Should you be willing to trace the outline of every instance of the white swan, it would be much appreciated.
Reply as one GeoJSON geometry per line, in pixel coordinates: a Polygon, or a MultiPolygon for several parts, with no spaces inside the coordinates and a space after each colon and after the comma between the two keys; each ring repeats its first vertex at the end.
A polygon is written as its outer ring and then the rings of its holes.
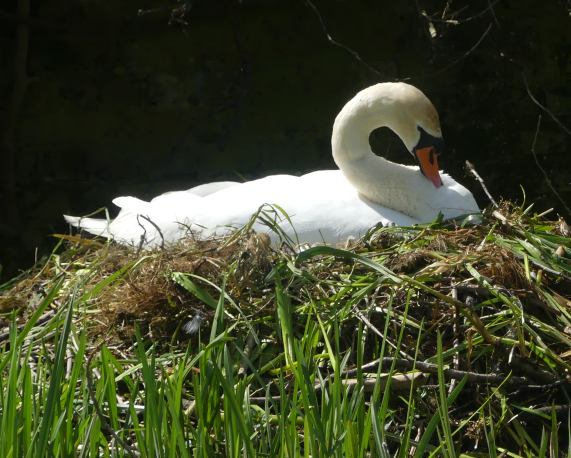
{"type": "MultiPolygon", "coordinates": [[[[163,194],[148,202],[132,197],[118,197],[112,202],[122,209],[113,221],[65,216],[69,223],[93,234],[111,238],[123,244],[142,244],[149,248],[181,239],[191,230],[199,238],[223,234],[231,227],[243,227],[262,204],[275,204],[286,211],[293,222],[283,221],[279,224],[289,236],[301,243],[334,243],[362,235],[377,223],[403,225],[432,222],[440,213],[446,219],[480,212],[472,194],[448,175],[439,172],[437,158],[442,146],[442,136],[437,112],[426,96],[419,89],[404,83],[380,83],[363,90],[347,103],[335,119],[332,135],[332,154],[340,170],[317,171],[301,176],[275,175],[243,183],[227,182],[210,183],[184,191],[163,194]],[[372,153],[368,138],[372,130],[385,126],[395,132],[418,161],[421,168],[393,163],[372,153]]],[[[268,231],[267,226],[257,223],[254,229],[268,231]]]]}

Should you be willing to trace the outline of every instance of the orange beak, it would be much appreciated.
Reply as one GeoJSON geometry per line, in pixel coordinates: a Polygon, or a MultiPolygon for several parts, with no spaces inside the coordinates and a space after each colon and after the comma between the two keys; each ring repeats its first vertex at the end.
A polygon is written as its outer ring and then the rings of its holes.
{"type": "Polygon", "coordinates": [[[440,188],[443,184],[440,176],[437,158],[437,154],[433,146],[427,147],[419,148],[415,150],[416,156],[419,162],[421,170],[424,176],[432,182],[436,188],[440,188]]]}

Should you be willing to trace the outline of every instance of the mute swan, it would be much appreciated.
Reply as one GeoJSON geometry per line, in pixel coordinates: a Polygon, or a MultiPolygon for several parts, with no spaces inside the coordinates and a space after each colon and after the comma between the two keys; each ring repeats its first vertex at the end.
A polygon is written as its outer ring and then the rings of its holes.
{"type": "MultiPolygon", "coordinates": [[[[289,236],[301,243],[335,243],[362,235],[377,223],[403,225],[432,222],[440,213],[446,219],[480,212],[473,196],[469,191],[446,174],[439,172],[437,159],[442,147],[442,135],[437,112],[430,101],[419,89],[404,83],[379,83],[361,91],[343,107],[334,122],[332,134],[332,155],[340,170],[317,171],[301,176],[275,175],[243,183],[227,182],[210,183],[187,190],[163,194],[148,202],[132,197],[118,197],[112,202],[122,209],[113,221],[65,216],[69,223],[90,233],[113,239],[120,243],[141,245],[150,248],[181,239],[191,230],[196,237],[203,238],[228,232],[230,226],[239,227],[248,223],[253,213],[265,203],[276,204],[287,212],[293,224],[283,220],[280,225],[289,236]],[[420,167],[397,164],[373,154],[369,144],[369,136],[372,131],[384,125],[396,133],[419,163],[420,167]]],[[[265,231],[269,229],[257,222],[254,229],[265,231]]]]}

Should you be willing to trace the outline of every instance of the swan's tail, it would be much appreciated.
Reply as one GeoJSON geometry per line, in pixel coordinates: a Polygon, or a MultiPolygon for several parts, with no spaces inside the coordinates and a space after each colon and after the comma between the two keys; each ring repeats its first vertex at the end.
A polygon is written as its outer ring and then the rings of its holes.
{"type": "Polygon", "coordinates": [[[94,235],[108,238],[112,237],[109,231],[109,225],[110,221],[104,219],[88,218],[64,215],[66,222],[71,225],[87,232],[94,235]]]}
{"type": "Polygon", "coordinates": [[[65,220],[71,225],[94,235],[112,239],[121,244],[141,246],[148,248],[161,246],[165,243],[180,239],[186,232],[186,224],[180,224],[178,220],[185,221],[184,215],[189,209],[202,204],[204,197],[226,188],[237,185],[233,182],[217,182],[192,188],[188,191],[181,191],[166,193],[159,196],[148,202],[129,196],[116,197],[112,202],[121,209],[116,219],[102,219],[87,217],[80,217],[64,215],[65,220]],[[183,216],[179,218],[177,215],[182,212],[183,216]]]}
{"type": "MultiPolygon", "coordinates": [[[[116,239],[117,228],[111,232],[110,225],[115,221],[110,219],[105,219],[64,215],[65,220],[71,225],[94,235],[104,237],[111,239],[116,239]]],[[[139,213],[144,214],[148,211],[149,203],[133,197],[127,196],[114,198],[113,203],[122,210],[116,219],[119,219],[123,213],[123,220],[127,214],[135,214],[139,213]]],[[[138,230],[140,226],[136,226],[138,230]]]]}

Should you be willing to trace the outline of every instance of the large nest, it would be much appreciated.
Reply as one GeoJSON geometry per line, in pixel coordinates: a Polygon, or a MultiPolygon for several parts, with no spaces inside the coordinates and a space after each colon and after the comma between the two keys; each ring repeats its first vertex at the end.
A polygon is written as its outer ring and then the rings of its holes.
{"type": "MultiPolygon", "coordinates": [[[[309,322],[317,318],[323,329],[334,329],[339,338],[339,354],[346,355],[347,377],[357,370],[372,371],[394,369],[409,370],[415,367],[425,374],[421,384],[435,383],[439,338],[443,345],[447,379],[458,382],[463,377],[481,389],[450,415],[459,425],[476,411],[491,386],[502,386],[505,396],[518,405],[550,407],[568,405],[571,350],[571,241],[566,223],[534,217],[506,203],[477,226],[461,227],[454,224],[436,224],[410,228],[379,227],[348,247],[313,247],[300,252],[295,246],[272,247],[267,235],[244,231],[226,239],[202,241],[188,240],[162,250],[147,252],[98,241],[65,237],[69,247],[0,290],[0,310],[16,310],[21,327],[56,281],[64,281],[59,296],[74,292],[82,301],[75,318],[86,330],[94,347],[104,343],[128,358],[137,332],[160,349],[185,348],[189,342],[206,342],[218,308],[232,324],[227,332],[243,347],[243,354],[250,354],[255,343],[260,345],[254,365],[268,363],[283,355],[285,343],[283,309],[290,313],[293,338],[305,340],[309,322]]],[[[485,426],[473,420],[468,427],[472,445],[484,437],[485,426]]],[[[269,394],[278,395],[275,376],[264,368],[264,387],[269,394]]],[[[435,397],[419,399],[426,411],[435,410],[435,397]]],[[[331,368],[324,359],[316,368],[328,377],[331,368]]],[[[490,409],[501,409],[499,400],[493,400],[490,409]]],[[[58,301],[53,301],[51,313],[56,313],[58,301]]]]}

